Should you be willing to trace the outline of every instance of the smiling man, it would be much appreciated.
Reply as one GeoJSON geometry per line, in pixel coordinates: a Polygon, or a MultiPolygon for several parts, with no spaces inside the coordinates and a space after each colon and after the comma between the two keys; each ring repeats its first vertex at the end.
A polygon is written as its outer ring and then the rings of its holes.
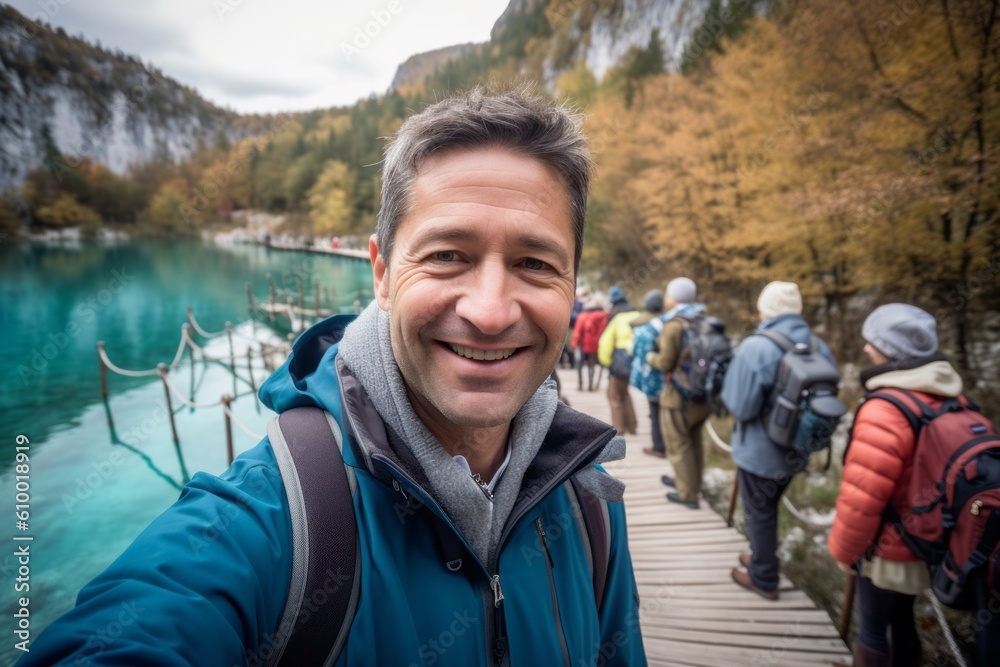
{"type": "Polygon", "coordinates": [[[296,341],[290,359],[261,387],[261,399],[281,415],[268,427],[269,436],[219,477],[197,474],[176,504],[154,522],[114,564],[81,592],[77,607],[44,632],[23,664],[264,665],[645,665],[639,622],[638,597],[628,549],[621,484],[599,469],[597,464],[623,455],[624,443],[609,426],[559,404],[550,376],[560,355],[571,312],[582,244],[590,165],[579,118],[544,100],[517,92],[490,94],[478,90],[434,105],[405,122],[386,149],[381,210],[370,246],[376,299],[360,316],[336,316],[313,326],[296,341]],[[106,639],[93,639],[115,622],[124,603],[141,610],[106,639]]]}

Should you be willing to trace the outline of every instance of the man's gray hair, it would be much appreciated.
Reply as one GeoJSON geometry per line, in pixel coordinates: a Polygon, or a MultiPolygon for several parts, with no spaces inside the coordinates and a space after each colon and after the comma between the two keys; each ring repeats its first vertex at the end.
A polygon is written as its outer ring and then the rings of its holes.
{"type": "Polygon", "coordinates": [[[438,102],[406,120],[386,146],[381,195],[381,204],[377,219],[376,238],[380,252],[388,265],[392,252],[395,234],[411,203],[413,183],[422,162],[434,153],[457,148],[471,149],[492,147],[507,148],[550,165],[558,172],[566,188],[572,213],[575,242],[574,253],[574,270],[579,269],[583,241],[587,200],[592,164],[582,130],[583,117],[564,107],[534,95],[524,89],[495,93],[478,86],[470,92],[438,102]]]}

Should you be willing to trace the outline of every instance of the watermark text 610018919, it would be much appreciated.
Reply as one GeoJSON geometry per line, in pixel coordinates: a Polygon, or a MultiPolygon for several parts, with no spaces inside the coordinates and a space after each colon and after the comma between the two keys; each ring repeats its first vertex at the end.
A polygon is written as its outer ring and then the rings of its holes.
{"type": "Polygon", "coordinates": [[[15,543],[14,552],[18,567],[14,583],[14,593],[17,599],[16,610],[14,614],[15,624],[14,634],[17,640],[14,647],[27,653],[30,640],[30,566],[32,536],[28,535],[30,516],[30,457],[29,453],[30,441],[26,435],[17,435],[15,439],[14,475],[15,487],[15,527],[17,531],[13,537],[15,543]]]}

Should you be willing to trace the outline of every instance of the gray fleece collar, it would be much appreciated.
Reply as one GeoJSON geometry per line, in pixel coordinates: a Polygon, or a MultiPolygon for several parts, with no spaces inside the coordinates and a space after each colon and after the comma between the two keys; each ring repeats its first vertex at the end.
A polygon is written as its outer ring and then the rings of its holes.
{"type": "Polygon", "coordinates": [[[555,414],[557,396],[553,385],[545,382],[531,397],[514,418],[510,432],[511,458],[507,468],[497,484],[492,503],[473,479],[463,471],[414,413],[391,348],[389,316],[373,302],[347,329],[339,348],[338,354],[360,383],[381,418],[413,456],[428,481],[428,491],[438,502],[481,561],[488,564],[496,548],[503,527],[517,497],[524,472],[535,457],[555,414]]]}

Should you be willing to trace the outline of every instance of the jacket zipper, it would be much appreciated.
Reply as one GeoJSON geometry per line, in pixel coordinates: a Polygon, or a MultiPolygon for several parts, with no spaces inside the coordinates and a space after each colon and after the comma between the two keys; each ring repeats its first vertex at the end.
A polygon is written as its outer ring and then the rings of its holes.
{"type": "MultiPolygon", "coordinates": [[[[446,516],[440,505],[407,474],[387,459],[377,454],[371,454],[371,460],[381,462],[397,477],[409,483],[411,487],[419,492],[420,500],[451,528],[488,579],[493,596],[492,607],[487,601],[486,638],[486,646],[493,648],[494,663],[499,667],[504,664],[507,653],[507,641],[502,603],[503,597],[499,573],[492,574],[489,568],[483,564],[464,538],[446,516]]],[[[568,475],[559,474],[553,477],[526,503],[520,508],[515,505],[515,510],[508,518],[498,544],[494,558],[497,562],[500,554],[514,526],[554,488],[564,482],[568,475]]],[[[596,449],[604,446],[614,438],[614,432],[607,432],[598,436],[579,452],[562,470],[573,470],[596,449]]],[[[346,411],[349,420],[353,421],[350,415],[350,411],[346,411]]],[[[562,632],[561,624],[558,631],[562,632]]]]}
{"type": "MultiPolygon", "coordinates": [[[[503,665],[507,650],[507,639],[505,635],[502,603],[504,598],[499,574],[492,574],[482,563],[464,538],[447,518],[439,504],[408,475],[382,456],[375,454],[371,458],[389,468],[393,476],[405,481],[419,494],[418,500],[430,509],[438,518],[446,523],[459,539],[486,577],[488,584],[488,590],[484,585],[483,592],[485,619],[484,625],[485,633],[485,645],[492,654],[494,663],[498,666],[503,665]]],[[[394,478],[393,487],[406,498],[410,499],[402,487],[394,478]]]]}
{"type": "Polygon", "coordinates": [[[547,543],[546,536],[540,515],[535,522],[540,541],[545,557],[549,582],[554,615],[554,621],[558,636],[563,657],[563,663],[564,667],[570,667],[570,658],[566,638],[562,626],[558,600],[554,577],[554,564],[547,543]]]}

